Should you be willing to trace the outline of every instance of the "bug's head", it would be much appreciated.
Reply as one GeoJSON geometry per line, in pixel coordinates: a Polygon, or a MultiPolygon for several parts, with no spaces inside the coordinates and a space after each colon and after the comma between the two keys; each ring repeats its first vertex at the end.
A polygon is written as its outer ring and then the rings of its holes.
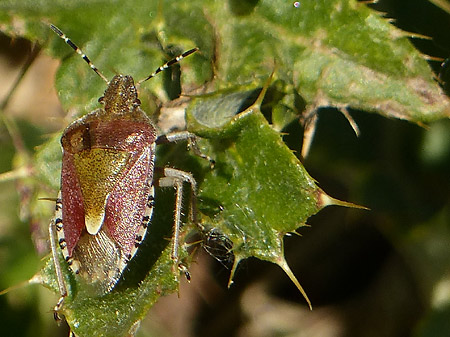
{"type": "Polygon", "coordinates": [[[132,77],[127,75],[116,75],[109,83],[107,88],[104,94],[99,100],[100,103],[104,104],[106,111],[111,114],[116,114],[120,115],[128,113],[132,111],[141,104],[140,100],[138,99],[136,86],[132,77]]]}

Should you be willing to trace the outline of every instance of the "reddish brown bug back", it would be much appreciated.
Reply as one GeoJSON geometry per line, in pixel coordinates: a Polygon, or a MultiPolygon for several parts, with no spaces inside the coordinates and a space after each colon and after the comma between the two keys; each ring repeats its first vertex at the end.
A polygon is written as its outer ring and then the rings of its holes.
{"type": "MultiPolygon", "coordinates": [[[[94,291],[94,295],[101,295],[110,291],[115,287],[129,260],[133,258],[146,233],[152,214],[154,203],[154,168],[156,144],[187,140],[195,154],[213,162],[210,158],[202,154],[196,144],[194,135],[186,131],[157,137],[155,128],[149,119],[141,109],[134,80],[131,76],[115,75],[110,82],[92,63],[87,56],[56,27],[51,24],[51,29],[79,54],[88,64],[108,85],[103,96],[98,100],[104,106],[71,123],[63,133],[61,140],[63,150],[61,184],[61,191],[57,200],[55,215],[49,226],[50,241],[53,259],[61,297],[54,309],[56,319],[68,293],[59,260],[59,256],[55,239],[56,235],[64,257],[73,271],[83,282],[83,287],[94,291]]],[[[187,269],[178,261],[178,249],[182,212],[183,185],[186,181],[191,187],[189,219],[197,225],[196,208],[196,181],[190,173],[170,168],[163,168],[161,177],[158,181],[158,186],[175,188],[176,193],[171,258],[180,270],[187,273],[187,269]]],[[[138,83],[148,80],[171,65],[199,49],[193,48],[162,65],[146,78],[138,83]]]]}
{"type": "Polygon", "coordinates": [[[75,121],[64,131],[61,141],[63,148],[63,159],[61,189],[63,205],[62,214],[63,229],[58,232],[60,241],[65,243],[63,251],[73,270],[91,283],[97,283],[102,291],[109,291],[116,283],[126,264],[135,254],[137,245],[145,234],[146,227],[151,214],[153,191],[152,187],[156,132],[149,119],[140,108],[133,80],[130,76],[117,75],[112,80],[101,101],[105,106],[75,121]]]}

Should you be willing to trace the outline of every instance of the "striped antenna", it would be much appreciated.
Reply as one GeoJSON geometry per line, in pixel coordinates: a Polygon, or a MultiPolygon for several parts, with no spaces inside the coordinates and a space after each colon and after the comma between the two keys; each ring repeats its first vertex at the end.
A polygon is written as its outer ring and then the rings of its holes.
{"type": "Polygon", "coordinates": [[[61,30],[52,24],[50,24],[50,28],[62,39],[77,53],[83,58],[94,72],[98,75],[109,85],[109,81],[97,68],[90,60],[84,52],[71,41],[61,30]]]}
{"type": "Polygon", "coordinates": [[[146,81],[152,78],[162,71],[179,62],[184,58],[198,51],[200,49],[196,47],[187,51],[173,59],[167,62],[154,71],[153,73],[146,78],[137,82],[137,85],[140,85],[141,83],[146,81]]]}

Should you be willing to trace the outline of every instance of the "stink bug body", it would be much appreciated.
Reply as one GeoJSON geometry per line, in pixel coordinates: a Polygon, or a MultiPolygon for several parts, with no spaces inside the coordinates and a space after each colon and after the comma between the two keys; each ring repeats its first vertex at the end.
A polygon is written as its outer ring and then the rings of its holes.
{"type": "MultiPolygon", "coordinates": [[[[196,154],[206,158],[197,148],[194,136],[188,132],[174,133],[158,137],[155,128],[145,113],[141,110],[135,83],[131,76],[116,75],[109,82],[91,62],[87,56],[56,27],[51,24],[51,29],[70,45],[108,85],[103,97],[98,100],[104,106],[78,119],[67,127],[61,139],[63,151],[61,182],[61,191],[57,199],[55,215],[49,226],[51,246],[61,297],[55,309],[56,314],[61,307],[67,292],[58,258],[58,246],[62,251],[63,255],[73,272],[78,275],[99,294],[107,293],[115,287],[128,262],[132,259],[145,235],[152,215],[154,195],[154,176],[155,148],[158,143],[187,140],[196,154]]],[[[171,186],[176,188],[176,199],[172,245],[172,257],[175,263],[178,257],[178,239],[181,222],[182,190],[184,181],[191,185],[191,204],[190,212],[191,220],[196,224],[196,182],[190,173],[165,167],[162,171],[163,177],[158,180],[159,186],[171,186]]],[[[195,52],[196,48],[188,51],[160,67],[152,74],[138,84],[151,78],[172,64],[195,52]]]]}

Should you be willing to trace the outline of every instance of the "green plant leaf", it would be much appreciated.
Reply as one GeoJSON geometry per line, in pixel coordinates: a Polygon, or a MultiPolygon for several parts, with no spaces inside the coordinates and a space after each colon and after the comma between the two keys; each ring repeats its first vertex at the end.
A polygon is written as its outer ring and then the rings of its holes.
{"type": "MultiPolygon", "coordinates": [[[[161,51],[157,36],[165,47],[175,44],[182,51],[197,45],[202,51],[185,64],[194,64],[193,71],[187,73],[185,80],[201,83],[212,78],[211,60],[215,60],[216,87],[221,87],[245,83],[270,73],[275,62],[278,66],[277,75],[286,85],[283,103],[297,114],[301,113],[294,103],[295,94],[303,97],[308,112],[324,106],[349,107],[372,111],[387,116],[405,119],[415,122],[426,122],[450,116],[449,101],[440,88],[424,58],[408,40],[408,34],[394,27],[378,13],[353,0],[304,0],[297,9],[288,1],[192,1],[184,4],[171,1],[144,1],[131,3],[110,1],[72,1],[70,9],[65,2],[12,0],[1,2],[0,8],[6,13],[3,18],[3,30],[10,34],[18,34],[44,42],[51,34],[41,21],[51,22],[63,29],[76,43],[80,44],[93,61],[109,78],[117,71],[142,79],[161,63],[161,51]],[[25,21],[24,25],[16,25],[18,19],[25,21]]],[[[58,87],[63,105],[81,114],[95,106],[96,99],[101,96],[104,86],[74,55],[65,61],[58,74],[58,87]]],[[[71,55],[66,47],[54,37],[48,47],[53,55],[71,55]]],[[[159,81],[153,80],[152,87],[159,81]]]]}
{"type": "Polygon", "coordinates": [[[248,91],[246,96],[242,91],[222,93],[194,99],[187,112],[188,128],[209,141],[203,146],[216,160],[216,168],[205,175],[199,194],[209,218],[204,220],[203,224],[207,231],[214,233],[214,238],[223,236],[222,241],[231,243],[229,248],[233,254],[235,259],[230,281],[240,261],[249,257],[256,257],[279,265],[297,286],[309,303],[307,296],[289,268],[284,258],[283,245],[283,237],[287,234],[295,233],[296,229],[306,224],[306,220],[324,207],[330,205],[364,208],[329,197],[309,175],[299,160],[285,144],[280,134],[271,127],[261,112],[260,106],[266,88],[264,88],[256,102],[241,112],[239,110],[253,91],[248,91]]]}

